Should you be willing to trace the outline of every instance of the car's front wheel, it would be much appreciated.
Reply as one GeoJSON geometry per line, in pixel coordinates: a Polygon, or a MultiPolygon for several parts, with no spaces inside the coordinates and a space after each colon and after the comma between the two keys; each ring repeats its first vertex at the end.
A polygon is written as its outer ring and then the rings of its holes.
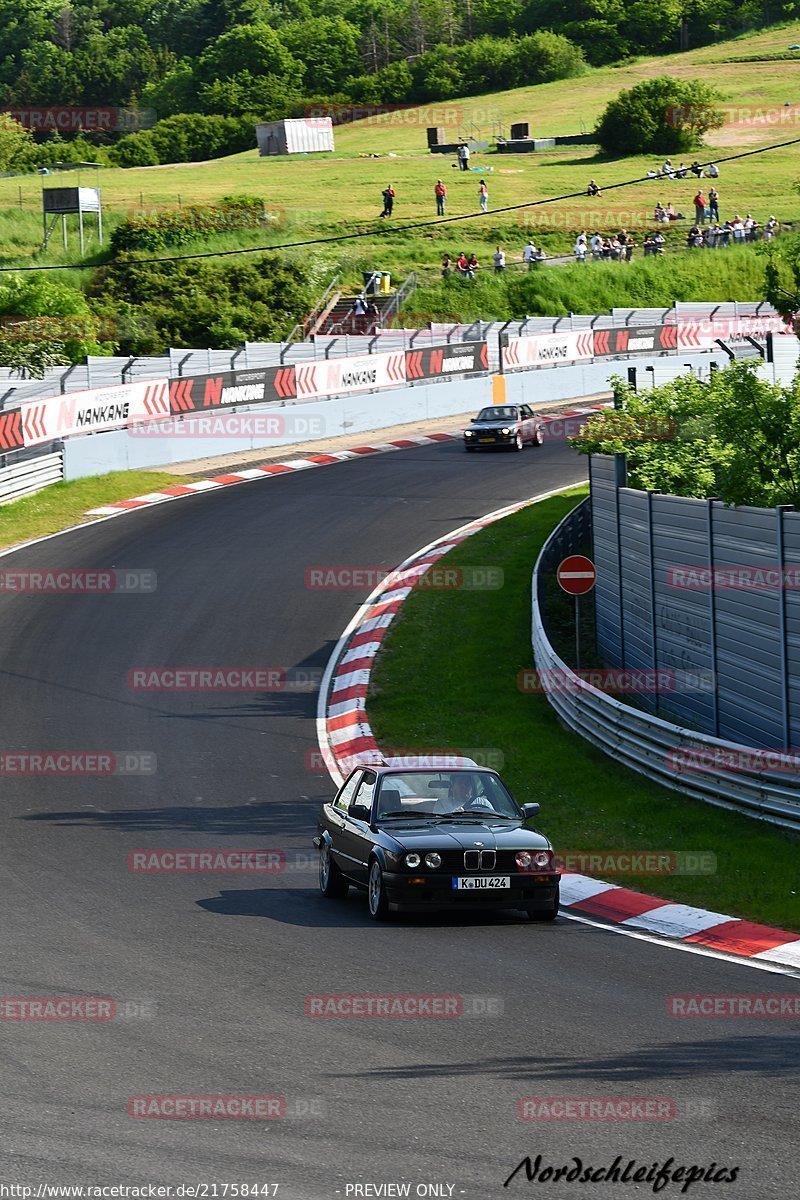
{"type": "Polygon", "coordinates": [[[381,866],[377,860],[373,859],[370,866],[368,888],[368,900],[370,916],[376,921],[384,921],[388,914],[388,905],[381,866]]]}
{"type": "Polygon", "coordinates": [[[320,849],[319,868],[319,885],[321,894],[327,898],[344,898],[348,895],[349,885],[332,858],[329,844],[324,841],[320,849]]]}
{"type": "Polygon", "coordinates": [[[559,897],[557,895],[553,902],[546,908],[527,909],[530,920],[537,922],[552,922],[557,918],[559,911],[559,897]]]}
{"type": "Polygon", "coordinates": [[[521,431],[517,431],[513,444],[513,449],[517,451],[522,451],[524,447],[524,443],[521,431]]]}
{"type": "Polygon", "coordinates": [[[544,438],[542,426],[537,424],[535,427],[531,443],[534,447],[538,447],[543,444],[544,438]]]}

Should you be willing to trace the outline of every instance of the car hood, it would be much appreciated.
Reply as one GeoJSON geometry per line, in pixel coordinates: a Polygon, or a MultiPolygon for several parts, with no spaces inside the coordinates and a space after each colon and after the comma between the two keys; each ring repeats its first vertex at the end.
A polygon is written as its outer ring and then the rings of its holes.
{"type": "Polygon", "coordinates": [[[468,822],[440,822],[420,820],[406,823],[390,822],[379,827],[406,849],[445,850],[475,848],[476,842],[481,842],[484,849],[552,849],[551,844],[543,835],[527,827],[522,820],[515,823],[508,821],[493,822],[490,818],[478,819],[468,822]]]}
{"type": "Polygon", "coordinates": [[[491,420],[473,421],[468,428],[473,429],[497,429],[515,425],[518,419],[514,418],[503,420],[497,418],[491,420]]]}

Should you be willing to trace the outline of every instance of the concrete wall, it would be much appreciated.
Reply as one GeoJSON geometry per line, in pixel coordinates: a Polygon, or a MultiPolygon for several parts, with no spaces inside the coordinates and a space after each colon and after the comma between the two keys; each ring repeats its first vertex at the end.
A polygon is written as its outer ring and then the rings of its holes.
{"type": "MultiPolygon", "coordinates": [[[[236,413],[216,411],[205,417],[169,421],[146,436],[130,430],[119,430],[67,439],[64,443],[64,470],[66,480],[128,469],[154,466],[269,447],[289,446],[345,434],[375,432],[395,425],[438,418],[444,420],[471,412],[491,402],[491,377],[487,377],[441,381],[284,406],[275,404],[237,408],[236,413]],[[246,417],[255,428],[242,430],[246,417]]],[[[508,401],[542,406],[607,390],[613,375],[625,375],[628,361],[610,361],[516,372],[506,376],[508,401]]],[[[652,365],[656,385],[683,374],[687,362],[706,371],[713,360],[722,368],[727,361],[721,353],[698,352],[668,357],[636,357],[640,387],[648,386],[651,375],[645,368],[652,365]]]]}

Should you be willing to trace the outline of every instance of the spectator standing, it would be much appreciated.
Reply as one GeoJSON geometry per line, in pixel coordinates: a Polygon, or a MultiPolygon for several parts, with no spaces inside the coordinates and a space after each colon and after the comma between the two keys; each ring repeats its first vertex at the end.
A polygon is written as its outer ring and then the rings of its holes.
{"type": "Polygon", "coordinates": [[[458,150],[459,167],[461,171],[468,171],[469,167],[470,151],[468,145],[465,143],[461,143],[458,150]]]}
{"type": "Polygon", "coordinates": [[[481,180],[479,191],[479,199],[481,211],[485,214],[488,210],[488,202],[489,198],[488,189],[485,180],[481,180]]]}
{"type": "Polygon", "coordinates": [[[384,207],[383,212],[379,215],[383,218],[392,216],[394,202],[396,194],[390,182],[382,192],[384,207]]]}
{"type": "Polygon", "coordinates": [[[587,254],[587,246],[585,238],[581,234],[576,241],[574,247],[574,255],[576,262],[585,263],[587,254]]]}
{"type": "Polygon", "coordinates": [[[473,251],[469,257],[467,262],[468,276],[470,279],[474,279],[475,273],[479,268],[479,263],[473,251]]]}
{"type": "Polygon", "coordinates": [[[625,246],[625,262],[632,262],[633,253],[635,246],[632,235],[628,234],[625,246]]]}
{"type": "Polygon", "coordinates": [[[657,230],[653,237],[654,250],[653,253],[659,255],[663,254],[664,250],[663,248],[665,239],[659,230],[657,230]]]}
{"type": "Polygon", "coordinates": [[[654,252],[654,243],[652,235],[648,233],[644,238],[643,249],[644,256],[651,256],[654,252]]]}
{"type": "Polygon", "coordinates": [[[445,279],[451,275],[452,271],[452,260],[450,254],[445,254],[442,260],[441,269],[442,278],[445,279]]]}
{"type": "Polygon", "coordinates": [[[601,257],[602,251],[602,239],[597,230],[592,237],[590,243],[592,258],[596,260],[601,257]]]}
{"type": "Polygon", "coordinates": [[[730,244],[731,237],[733,233],[733,226],[730,220],[726,220],[721,229],[719,243],[723,248],[727,248],[730,244]]]}
{"type": "Polygon", "coordinates": [[[713,185],[712,186],[709,191],[708,198],[709,216],[712,221],[719,222],[719,196],[717,191],[713,185]]]}
{"type": "Polygon", "coordinates": [[[523,262],[527,262],[529,269],[533,266],[536,256],[536,247],[531,238],[523,249],[523,262]]]}
{"type": "Polygon", "coordinates": [[[437,216],[445,216],[446,191],[446,187],[441,179],[438,179],[435,185],[434,190],[436,201],[436,206],[437,216]]]}
{"type": "Polygon", "coordinates": [[[756,227],[757,223],[749,212],[746,216],[744,223],[745,233],[745,240],[749,242],[754,240],[756,227]]]}
{"type": "Polygon", "coordinates": [[[506,265],[505,254],[500,245],[498,245],[493,256],[493,264],[495,274],[503,274],[506,265]]]}
{"type": "Polygon", "coordinates": [[[739,215],[735,215],[732,225],[734,244],[739,245],[743,245],[745,241],[745,230],[744,223],[739,215]]]}
{"type": "Polygon", "coordinates": [[[695,208],[695,216],[696,224],[701,225],[705,223],[706,217],[707,200],[701,187],[696,194],[693,201],[695,208]]]}
{"type": "Polygon", "coordinates": [[[460,278],[468,278],[468,261],[463,249],[456,261],[456,270],[460,278]]]}

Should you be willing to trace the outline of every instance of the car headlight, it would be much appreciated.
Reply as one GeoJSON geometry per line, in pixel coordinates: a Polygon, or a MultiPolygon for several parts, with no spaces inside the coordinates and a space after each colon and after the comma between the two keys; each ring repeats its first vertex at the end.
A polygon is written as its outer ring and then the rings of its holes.
{"type": "Polygon", "coordinates": [[[503,427],[500,431],[502,435],[507,436],[511,434],[511,429],[507,427],[503,427]]]}
{"type": "Polygon", "coordinates": [[[517,866],[522,870],[528,870],[531,866],[532,860],[533,862],[532,856],[529,852],[521,851],[516,854],[515,859],[517,866]]]}
{"type": "Polygon", "coordinates": [[[415,852],[410,852],[405,855],[405,865],[411,868],[418,868],[421,862],[421,858],[419,854],[415,852]]]}
{"type": "Polygon", "coordinates": [[[464,431],[464,436],[467,437],[474,437],[475,435],[475,431],[471,430],[468,430],[464,431]]]}
{"type": "Polygon", "coordinates": [[[533,867],[541,869],[550,869],[552,865],[552,854],[548,851],[536,851],[533,856],[533,867]]]}
{"type": "Polygon", "coordinates": [[[442,856],[437,852],[430,852],[425,855],[425,865],[434,869],[440,867],[442,862],[442,856]]]}

